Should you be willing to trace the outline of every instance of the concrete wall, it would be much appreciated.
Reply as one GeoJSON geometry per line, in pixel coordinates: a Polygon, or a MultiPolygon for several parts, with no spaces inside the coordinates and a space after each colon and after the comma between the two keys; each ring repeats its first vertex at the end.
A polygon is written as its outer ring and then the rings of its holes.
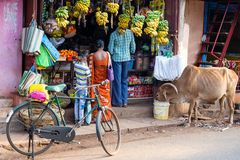
{"type": "Polygon", "coordinates": [[[22,26],[23,6],[23,0],[0,0],[0,27],[1,25],[0,34],[0,70],[0,96],[8,97],[11,96],[11,92],[15,92],[21,76],[22,64],[22,54],[20,49],[21,40],[20,42],[22,26]]]}
{"type": "Polygon", "coordinates": [[[204,7],[204,3],[203,1],[195,0],[182,0],[180,1],[179,22],[179,54],[183,56],[187,64],[192,64],[196,62],[201,48],[201,41],[203,30],[203,25],[204,7]]]}

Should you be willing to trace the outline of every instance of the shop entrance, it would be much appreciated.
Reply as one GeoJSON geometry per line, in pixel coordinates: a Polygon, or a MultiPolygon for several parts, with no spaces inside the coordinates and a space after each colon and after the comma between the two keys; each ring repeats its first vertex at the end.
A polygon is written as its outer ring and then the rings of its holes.
{"type": "MultiPolygon", "coordinates": [[[[220,55],[217,57],[223,56],[223,59],[220,66],[224,66],[228,68],[233,69],[240,77],[240,60],[239,62],[240,54],[240,46],[238,45],[240,42],[240,31],[239,26],[240,28],[239,9],[239,2],[234,1],[228,5],[228,1],[227,0],[223,3],[224,2],[211,2],[205,1],[205,5],[204,28],[204,33],[209,39],[210,37],[209,42],[205,41],[203,36],[203,42],[202,46],[206,45],[208,46],[207,50],[206,54],[207,53],[212,50],[214,50],[216,56],[217,52],[220,55]],[[221,24],[220,21],[223,21],[221,30],[220,31],[218,35],[219,28],[219,25],[213,25],[213,23],[217,23],[221,24]],[[211,42],[214,42],[216,35],[218,36],[218,40],[215,44],[211,42]],[[232,33],[232,35],[228,41],[228,35],[230,34],[232,33]],[[222,20],[224,16],[224,12],[226,13],[224,21],[222,20]],[[226,53],[223,53],[224,48],[226,48],[226,53]],[[236,24],[236,25],[237,26],[233,27],[232,26],[236,24]],[[231,32],[231,26],[233,29],[231,32]],[[228,6],[228,10],[226,9],[228,6]],[[228,46],[228,42],[229,40],[229,44],[228,46]],[[214,47],[213,46],[216,48],[212,49],[214,47]]],[[[206,61],[207,61],[213,64],[219,64],[218,60],[213,56],[209,55],[206,56],[206,61]]],[[[238,93],[240,90],[240,85],[238,85],[237,90],[238,93]]],[[[200,58],[204,61],[204,56],[200,58]]]]}

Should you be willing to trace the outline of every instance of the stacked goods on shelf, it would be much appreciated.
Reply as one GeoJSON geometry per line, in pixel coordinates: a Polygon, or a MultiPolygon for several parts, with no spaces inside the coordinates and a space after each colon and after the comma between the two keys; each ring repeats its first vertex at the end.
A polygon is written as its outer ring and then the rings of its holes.
{"type": "Polygon", "coordinates": [[[56,21],[57,23],[60,28],[66,28],[69,23],[69,21],[67,20],[69,16],[68,13],[68,7],[66,6],[62,6],[64,7],[60,7],[55,11],[56,21]]]}
{"type": "Polygon", "coordinates": [[[118,32],[121,34],[125,33],[125,32],[128,27],[130,19],[130,16],[126,14],[120,14],[118,20],[119,18],[118,27],[118,32]]]}
{"type": "Polygon", "coordinates": [[[72,50],[63,49],[59,51],[60,55],[60,57],[65,57],[68,61],[72,61],[73,56],[74,57],[77,57],[78,55],[78,53],[76,51],[72,50]]]}
{"type": "Polygon", "coordinates": [[[152,77],[144,76],[146,77],[133,75],[129,77],[128,80],[128,84],[130,85],[134,85],[149,84],[153,84],[153,81],[152,77]]]}
{"type": "Polygon", "coordinates": [[[153,89],[152,85],[136,85],[134,86],[129,86],[128,89],[128,97],[131,98],[139,98],[148,97],[152,97],[153,95],[153,89]]]}
{"type": "Polygon", "coordinates": [[[141,37],[142,33],[142,29],[144,24],[145,16],[140,15],[136,14],[132,20],[132,23],[131,30],[135,35],[137,37],[141,37]]]}

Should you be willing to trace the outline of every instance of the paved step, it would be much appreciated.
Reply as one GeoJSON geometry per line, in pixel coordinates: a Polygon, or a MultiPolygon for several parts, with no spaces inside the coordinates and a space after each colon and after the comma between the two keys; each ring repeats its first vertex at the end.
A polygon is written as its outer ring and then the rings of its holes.
{"type": "Polygon", "coordinates": [[[6,118],[0,118],[0,134],[3,133],[7,132],[5,131],[6,129],[6,118]]]}
{"type": "Polygon", "coordinates": [[[13,106],[13,99],[9,98],[0,98],[0,110],[2,108],[9,107],[13,106]]]}
{"type": "Polygon", "coordinates": [[[149,117],[153,117],[153,99],[139,99],[135,100],[129,100],[127,108],[123,108],[113,107],[113,109],[116,113],[119,118],[138,118],[149,117]]]}
{"type": "Polygon", "coordinates": [[[0,133],[4,133],[5,132],[6,122],[5,123],[7,115],[10,111],[12,109],[13,101],[12,99],[6,98],[0,98],[0,133]]]}
{"type": "Polygon", "coordinates": [[[13,99],[7,98],[0,98],[0,133],[2,133],[3,129],[5,132],[5,120],[7,115],[10,111],[12,108],[13,103],[13,99]]]}
{"type": "Polygon", "coordinates": [[[7,114],[9,113],[12,108],[13,107],[0,107],[0,118],[6,118],[7,114]]]}
{"type": "MultiPolygon", "coordinates": [[[[133,102],[130,102],[127,108],[117,107],[113,107],[113,109],[117,115],[119,119],[124,118],[134,118],[149,117],[153,117],[153,105],[151,101],[143,101],[142,103],[131,101],[133,102]]],[[[72,106],[65,109],[65,116],[64,116],[67,122],[68,121],[73,122],[74,120],[74,110],[73,106],[72,106]]]]}
{"type": "Polygon", "coordinates": [[[120,118],[134,118],[149,117],[153,117],[153,105],[151,104],[141,104],[137,105],[128,105],[128,107],[126,108],[113,107],[113,109],[116,113],[118,117],[118,118],[122,119],[120,118]]]}

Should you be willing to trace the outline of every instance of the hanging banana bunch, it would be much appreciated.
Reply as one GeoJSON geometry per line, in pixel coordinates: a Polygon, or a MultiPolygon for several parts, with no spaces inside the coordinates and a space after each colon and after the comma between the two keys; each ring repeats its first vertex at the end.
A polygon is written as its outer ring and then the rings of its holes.
{"type": "Polygon", "coordinates": [[[112,3],[107,3],[107,10],[110,14],[111,12],[111,28],[113,28],[113,15],[117,16],[119,8],[119,7],[118,3],[110,2],[112,3]]]}
{"type": "Polygon", "coordinates": [[[165,4],[165,1],[163,0],[153,0],[149,2],[149,8],[152,10],[157,10],[161,12],[163,14],[161,15],[163,19],[164,16],[165,4]]]}
{"type": "Polygon", "coordinates": [[[156,39],[156,43],[163,45],[167,45],[169,43],[169,39],[167,37],[169,29],[168,25],[168,21],[167,20],[163,20],[159,22],[157,30],[158,35],[157,35],[156,39]]]}
{"type": "Polygon", "coordinates": [[[78,18],[79,18],[80,14],[80,13],[76,8],[74,5],[73,10],[73,17],[78,18]]]}
{"type": "Polygon", "coordinates": [[[121,34],[125,33],[125,32],[128,27],[130,19],[130,16],[126,14],[120,14],[118,20],[119,18],[118,27],[118,32],[121,34]]]}
{"type": "Polygon", "coordinates": [[[106,24],[110,22],[108,20],[108,16],[107,12],[103,12],[99,11],[97,12],[96,13],[96,21],[99,26],[104,26],[105,29],[106,24]]]}
{"type": "Polygon", "coordinates": [[[88,11],[90,4],[90,0],[78,0],[75,4],[75,10],[79,12],[78,20],[80,25],[81,18],[83,18],[84,27],[86,27],[86,21],[85,16],[88,12],[88,11]]]}
{"type": "Polygon", "coordinates": [[[156,32],[159,23],[160,15],[161,17],[161,12],[157,11],[149,11],[151,12],[147,12],[147,17],[145,21],[146,21],[147,26],[144,30],[144,32],[152,38],[157,36],[158,32],[157,34],[157,30],[156,32]]]}
{"type": "Polygon", "coordinates": [[[75,6],[76,10],[77,10],[82,13],[87,14],[88,13],[88,9],[90,5],[90,0],[78,0],[75,4],[75,6]]]}
{"type": "Polygon", "coordinates": [[[145,33],[151,37],[151,51],[153,56],[155,52],[156,51],[155,48],[156,42],[155,38],[157,35],[158,34],[157,31],[156,32],[159,23],[160,15],[161,17],[161,12],[157,11],[149,11],[151,12],[147,12],[147,17],[145,21],[147,25],[147,26],[144,30],[145,33]]]}
{"type": "Polygon", "coordinates": [[[64,7],[60,7],[55,11],[56,21],[57,23],[60,28],[66,28],[69,23],[69,21],[67,20],[69,16],[68,13],[68,7],[66,6],[62,6],[64,7]]]}
{"type": "Polygon", "coordinates": [[[135,7],[133,6],[126,5],[124,10],[123,11],[124,14],[127,14],[132,17],[133,16],[135,11],[135,7]]]}
{"type": "Polygon", "coordinates": [[[119,4],[117,3],[110,2],[112,3],[107,3],[107,11],[110,13],[115,15],[116,16],[117,16],[119,8],[119,4]]]}
{"type": "Polygon", "coordinates": [[[142,33],[142,29],[144,24],[145,16],[140,15],[136,14],[132,20],[131,31],[134,33],[136,37],[141,37],[142,33]]]}

